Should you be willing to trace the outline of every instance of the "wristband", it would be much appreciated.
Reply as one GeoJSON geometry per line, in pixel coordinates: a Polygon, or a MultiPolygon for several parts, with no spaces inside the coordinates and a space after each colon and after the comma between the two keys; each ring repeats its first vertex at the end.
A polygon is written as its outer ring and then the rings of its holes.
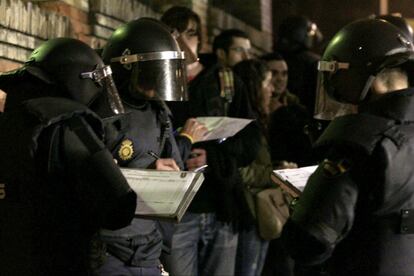
{"type": "Polygon", "coordinates": [[[192,136],[184,132],[181,132],[180,135],[186,137],[190,140],[191,144],[195,143],[194,142],[194,140],[192,136]]]}

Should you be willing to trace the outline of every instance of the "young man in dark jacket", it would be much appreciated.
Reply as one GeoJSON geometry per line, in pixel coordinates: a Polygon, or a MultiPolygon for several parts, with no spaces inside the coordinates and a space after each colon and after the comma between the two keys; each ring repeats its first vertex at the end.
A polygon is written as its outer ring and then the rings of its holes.
{"type": "MultiPolygon", "coordinates": [[[[257,147],[260,137],[254,126],[249,126],[240,133],[224,141],[216,141],[193,144],[191,157],[185,162],[189,170],[208,164],[205,174],[206,179],[181,222],[175,226],[175,231],[173,236],[171,253],[165,255],[165,265],[171,275],[233,275],[234,273],[238,234],[238,228],[243,218],[248,214],[248,210],[242,208],[244,203],[241,178],[238,169],[252,162],[255,157],[257,147]]],[[[244,118],[253,118],[246,92],[239,79],[234,77],[230,67],[239,61],[249,57],[250,41],[244,32],[237,30],[228,30],[216,39],[216,53],[221,62],[203,70],[197,70],[202,66],[196,61],[190,64],[189,101],[186,109],[187,117],[208,116],[226,116],[244,118]]],[[[195,13],[185,7],[173,7],[164,14],[161,20],[179,33],[183,47],[191,52],[188,56],[197,56],[197,47],[200,42],[200,21],[195,13]]]]}

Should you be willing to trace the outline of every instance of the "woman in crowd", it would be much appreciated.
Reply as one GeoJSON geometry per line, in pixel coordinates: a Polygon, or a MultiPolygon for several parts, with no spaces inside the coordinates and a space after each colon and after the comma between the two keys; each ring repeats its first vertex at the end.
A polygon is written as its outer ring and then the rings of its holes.
{"type": "MultiPolygon", "coordinates": [[[[270,177],[272,169],[272,165],[267,140],[267,124],[269,112],[269,105],[274,88],[272,82],[272,73],[264,61],[251,59],[240,62],[234,66],[234,73],[238,75],[244,82],[248,92],[250,103],[256,114],[256,118],[259,123],[262,133],[262,146],[255,161],[250,165],[241,169],[241,174],[246,191],[245,192],[247,202],[253,202],[254,194],[270,186],[271,181],[270,177]]],[[[268,241],[261,238],[259,234],[257,225],[253,219],[249,225],[243,225],[239,235],[239,239],[236,262],[236,271],[235,275],[261,275],[261,271],[264,263],[268,245],[268,241]]],[[[251,209],[251,215],[255,216],[254,204],[251,209]]]]}

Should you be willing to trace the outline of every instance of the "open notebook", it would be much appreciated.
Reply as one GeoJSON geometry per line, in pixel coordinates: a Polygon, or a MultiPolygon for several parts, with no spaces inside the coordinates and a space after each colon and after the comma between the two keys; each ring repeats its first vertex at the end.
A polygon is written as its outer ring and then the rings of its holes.
{"type": "Polygon", "coordinates": [[[314,164],[314,166],[301,167],[301,168],[288,169],[274,170],[272,174],[272,180],[277,184],[284,190],[290,194],[294,197],[299,197],[306,185],[307,181],[311,174],[315,171],[318,166],[314,164]]]}
{"type": "Polygon", "coordinates": [[[200,172],[180,171],[162,171],[141,169],[120,168],[126,178],[131,188],[136,192],[138,197],[137,202],[137,207],[135,213],[136,217],[160,220],[167,220],[179,222],[186,211],[188,207],[202,183],[204,179],[204,175],[200,172]]]}

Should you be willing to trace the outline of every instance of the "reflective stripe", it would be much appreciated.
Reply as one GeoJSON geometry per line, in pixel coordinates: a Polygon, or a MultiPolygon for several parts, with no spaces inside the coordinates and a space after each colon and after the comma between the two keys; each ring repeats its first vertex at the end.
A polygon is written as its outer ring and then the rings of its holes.
{"type": "Polygon", "coordinates": [[[164,51],[162,52],[154,52],[130,55],[126,54],[119,57],[115,57],[110,60],[112,62],[119,62],[122,64],[128,64],[137,62],[141,61],[158,60],[180,59],[185,59],[185,55],[184,52],[172,51],[164,51]]]}

